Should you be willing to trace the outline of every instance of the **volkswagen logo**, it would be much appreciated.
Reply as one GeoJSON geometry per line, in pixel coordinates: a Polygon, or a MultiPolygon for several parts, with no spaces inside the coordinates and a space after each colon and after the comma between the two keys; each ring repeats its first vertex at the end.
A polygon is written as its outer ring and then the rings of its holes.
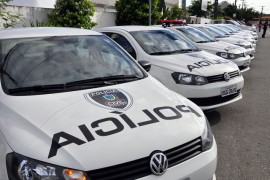
{"type": "Polygon", "coordinates": [[[161,175],[165,173],[168,167],[168,160],[166,156],[162,153],[157,153],[153,154],[150,160],[150,168],[153,174],[158,176],[161,175]]]}
{"type": "Polygon", "coordinates": [[[227,83],[230,79],[230,75],[226,72],[225,71],[224,76],[225,81],[227,81],[227,83]]]}

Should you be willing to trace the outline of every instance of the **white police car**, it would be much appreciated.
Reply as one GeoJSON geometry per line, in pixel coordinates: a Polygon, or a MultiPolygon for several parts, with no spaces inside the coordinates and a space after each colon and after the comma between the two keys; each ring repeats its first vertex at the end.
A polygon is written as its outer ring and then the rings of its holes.
{"type": "Polygon", "coordinates": [[[194,24],[189,26],[197,28],[202,31],[206,33],[217,40],[218,40],[229,43],[240,46],[246,49],[247,53],[251,58],[251,60],[254,59],[255,51],[256,53],[254,46],[253,48],[253,44],[243,39],[235,37],[231,37],[219,31],[208,25],[200,24],[194,24]]]}
{"type": "MultiPolygon", "coordinates": [[[[85,180],[106,179],[110,180],[141,179],[187,179],[208,180],[214,178],[217,160],[217,150],[216,143],[206,118],[198,106],[180,95],[169,90],[158,81],[149,75],[119,46],[109,38],[99,33],[89,30],[66,28],[25,28],[21,29],[3,30],[0,32],[1,54],[0,117],[0,180],[85,180]]],[[[150,64],[146,62],[140,62],[144,68],[149,70],[150,64]]]]}
{"type": "Polygon", "coordinates": [[[215,55],[200,50],[183,37],[180,36],[167,29],[157,27],[139,26],[116,26],[99,29],[99,31],[107,35],[119,44],[137,60],[148,60],[152,65],[150,73],[170,89],[188,98],[205,110],[215,108],[232,103],[242,98],[241,91],[244,84],[244,80],[237,66],[234,62],[227,60],[215,55]]]}
{"type": "Polygon", "coordinates": [[[232,24],[226,24],[227,26],[235,30],[239,33],[242,34],[240,33],[249,35],[251,34],[254,38],[256,42],[258,40],[258,36],[257,32],[255,32],[248,30],[244,30],[240,28],[239,27],[232,24]]]}
{"type": "Polygon", "coordinates": [[[169,28],[180,35],[185,36],[191,40],[197,47],[210,53],[221,57],[232,61],[238,65],[239,69],[243,72],[249,70],[250,58],[248,54],[246,49],[226,42],[220,41],[218,41],[214,38],[208,35],[199,29],[188,26],[174,26],[169,28]]]}
{"type": "Polygon", "coordinates": [[[225,31],[229,32],[231,37],[236,37],[241,38],[248,41],[253,42],[251,43],[256,44],[256,41],[253,35],[249,33],[241,33],[237,32],[237,30],[232,29],[228,26],[224,24],[216,24],[218,25],[213,25],[220,28],[225,31]]]}

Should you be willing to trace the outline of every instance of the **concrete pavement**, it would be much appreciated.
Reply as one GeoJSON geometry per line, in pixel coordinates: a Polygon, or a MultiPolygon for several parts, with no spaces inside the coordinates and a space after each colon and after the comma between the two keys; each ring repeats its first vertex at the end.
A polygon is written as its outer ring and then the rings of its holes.
{"type": "Polygon", "coordinates": [[[261,39],[261,32],[259,35],[260,38],[257,44],[257,51],[255,55],[255,59],[251,61],[251,69],[243,74],[245,81],[245,85],[242,91],[243,99],[235,103],[206,113],[217,141],[218,149],[218,164],[216,173],[217,175],[217,180],[270,180],[270,32],[268,28],[266,38],[261,39]]]}

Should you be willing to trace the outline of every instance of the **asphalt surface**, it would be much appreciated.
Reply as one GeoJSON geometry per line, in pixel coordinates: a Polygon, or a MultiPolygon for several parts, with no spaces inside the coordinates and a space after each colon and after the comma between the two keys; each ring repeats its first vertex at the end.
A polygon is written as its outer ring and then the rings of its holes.
{"type": "Polygon", "coordinates": [[[242,91],[243,99],[234,103],[205,113],[208,118],[217,142],[218,150],[218,164],[216,173],[217,177],[217,180],[270,180],[270,31],[268,30],[267,38],[261,39],[257,42],[257,47],[255,57],[251,63],[251,69],[243,74],[245,82],[244,87],[242,91]]]}

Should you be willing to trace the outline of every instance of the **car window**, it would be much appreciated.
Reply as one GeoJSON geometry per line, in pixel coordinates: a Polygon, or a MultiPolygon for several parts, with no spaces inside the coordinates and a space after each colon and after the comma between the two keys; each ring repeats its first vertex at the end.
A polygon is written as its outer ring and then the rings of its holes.
{"type": "Polygon", "coordinates": [[[105,36],[96,35],[98,36],[76,36],[58,37],[36,38],[30,40],[26,39],[2,40],[1,43],[1,47],[9,47],[4,50],[10,50],[5,52],[1,48],[2,56],[6,55],[3,67],[3,73],[1,77],[6,88],[9,89],[38,86],[60,84],[64,84],[76,81],[86,80],[104,77],[123,75],[121,76],[130,76],[143,77],[144,74],[134,61],[128,56],[111,40],[105,36]]]}
{"type": "Polygon", "coordinates": [[[168,30],[146,30],[144,31],[136,31],[130,32],[130,33],[143,49],[145,52],[151,55],[161,55],[166,54],[183,53],[187,51],[185,50],[198,50],[197,48],[185,39],[172,32],[168,30]]]}
{"type": "Polygon", "coordinates": [[[181,31],[183,33],[194,42],[198,43],[202,43],[211,42],[215,41],[215,39],[203,32],[194,28],[178,28],[177,30],[181,31]]]}
{"type": "Polygon", "coordinates": [[[226,35],[230,35],[231,33],[225,29],[224,29],[219,26],[211,26],[211,28],[218,30],[216,31],[220,31],[220,32],[225,34],[226,35]]]}
{"type": "Polygon", "coordinates": [[[104,34],[105,34],[116,42],[123,48],[135,59],[136,59],[136,53],[133,47],[130,43],[123,35],[116,33],[112,33],[104,32],[104,34]]]}
{"type": "Polygon", "coordinates": [[[214,29],[210,27],[201,27],[210,34],[212,34],[213,37],[218,38],[226,37],[226,35],[225,34],[214,29]]]}
{"type": "Polygon", "coordinates": [[[228,25],[224,25],[226,26],[222,26],[229,31],[234,32],[239,32],[237,30],[233,28],[228,25]]]}
{"type": "Polygon", "coordinates": [[[218,26],[219,28],[230,33],[234,33],[233,32],[231,29],[227,28],[224,26],[218,26]]]}

